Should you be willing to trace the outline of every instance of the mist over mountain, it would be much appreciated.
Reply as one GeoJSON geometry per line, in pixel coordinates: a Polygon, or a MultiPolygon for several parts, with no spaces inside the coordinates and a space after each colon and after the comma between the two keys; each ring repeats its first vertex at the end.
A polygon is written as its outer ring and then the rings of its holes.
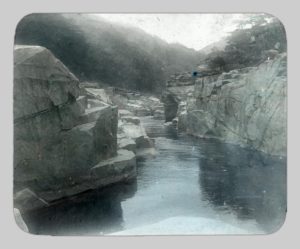
{"type": "Polygon", "coordinates": [[[170,44],[137,28],[120,25],[108,22],[92,15],[80,14],[32,14],[23,18],[19,23],[16,29],[15,40],[15,44],[34,45],[38,45],[46,47],[58,58],[82,81],[94,81],[120,87],[144,91],[158,91],[164,87],[166,79],[172,74],[176,72],[191,71],[195,68],[199,61],[199,55],[195,50],[187,48],[178,44],[170,44]]]}

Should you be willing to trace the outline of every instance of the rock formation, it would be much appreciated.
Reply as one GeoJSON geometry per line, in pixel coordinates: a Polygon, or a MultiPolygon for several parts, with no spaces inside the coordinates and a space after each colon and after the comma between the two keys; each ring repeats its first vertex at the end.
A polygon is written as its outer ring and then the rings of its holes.
{"type": "Polygon", "coordinates": [[[135,156],[130,151],[124,150],[118,151],[117,144],[118,114],[118,108],[113,106],[105,92],[97,89],[80,89],[78,80],[48,49],[37,46],[16,46],[14,52],[14,191],[15,205],[21,211],[46,205],[58,199],[122,180],[128,180],[136,175],[135,156]],[[37,205],[31,207],[30,199],[34,199],[37,205]]]}
{"type": "Polygon", "coordinates": [[[162,112],[163,106],[159,99],[153,96],[143,96],[137,92],[133,92],[129,90],[111,87],[107,87],[104,89],[100,89],[95,87],[89,88],[90,84],[84,83],[86,84],[81,84],[82,90],[88,97],[87,103],[90,108],[101,108],[108,104],[113,104],[119,107],[117,139],[117,146],[119,150],[128,150],[134,153],[137,159],[147,157],[152,157],[156,155],[154,143],[154,139],[149,138],[141,122],[140,117],[154,115],[155,118],[160,119],[164,117],[163,113],[157,113],[162,112]]]}
{"type": "Polygon", "coordinates": [[[178,97],[174,94],[169,92],[167,92],[163,95],[162,100],[164,104],[165,120],[166,122],[170,122],[176,117],[178,109],[179,101],[178,97]]]}
{"type": "Polygon", "coordinates": [[[156,152],[154,148],[154,139],[149,138],[147,134],[138,117],[133,116],[133,113],[127,110],[120,110],[119,116],[118,133],[118,147],[121,149],[126,149],[136,153],[137,158],[145,157],[150,156],[155,156],[156,152]]]}
{"type": "Polygon", "coordinates": [[[216,75],[201,77],[196,80],[193,94],[189,94],[187,101],[186,111],[180,112],[178,124],[190,134],[201,137],[212,137],[221,139],[226,142],[238,144],[252,148],[266,153],[271,155],[286,156],[286,130],[287,126],[286,122],[287,108],[286,90],[287,84],[286,53],[278,54],[273,60],[268,60],[256,67],[250,67],[232,71],[216,75]]]}
{"type": "MultiPolygon", "coordinates": [[[[185,111],[187,97],[193,93],[196,80],[201,75],[197,72],[191,73],[193,72],[187,72],[173,75],[167,82],[167,89],[162,96],[162,100],[164,104],[165,118],[166,122],[171,122],[175,118],[185,111]]],[[[178,125],[181,127],[181,124],[178,125]]]]}

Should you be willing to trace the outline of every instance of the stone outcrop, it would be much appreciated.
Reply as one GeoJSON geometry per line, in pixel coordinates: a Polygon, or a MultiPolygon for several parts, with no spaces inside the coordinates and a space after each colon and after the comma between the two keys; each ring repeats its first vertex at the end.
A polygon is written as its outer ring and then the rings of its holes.
{"type": "Polygon", "coordinates": [[[136,155],[137,159],[141,158],[150,157],[155,157],[157,153],[155,149],[154,139],[149,138],[140,120],[141,117],[146,116],[152,116],[156,119],[164,119],[164,106],[162,102],[157,98],[153,96],[144,96],[136,92],[131,92],[123,89],[113,88],[108,88],[106,89],[113,103],[119,107],[118,139],[118,149],[125,149],[134,152],[136,155]]]}
{"type": "Polygon", "coordinates": [[[58,60],[46,49],[38,46],[16,46],[14,56],[14,119],[24,118],[34,114],[50,110],[54,106],[59,107],[69,102],[74,101],[79,95],[78,81],[74,75],[58,60]]]}
{"type": "Polygon", "coordinates": [[[129,150],[137,154],[137,158],[150,156],[152,157],[156,155],[156,152],[154,148],[154,139],[149,138],[147,134],[138,117],[133,116],[133,113],[126,110],[120,110],[119,116],[118,133],[118,149],[124,149],[129,150]]]}
{"type": "Polygon", "coordinates": [[[118,147],[121,149],[125,149],[133,152],[136,153],[136,143],[133,139],[123,136],[125,137],[120,138],[118,142],[118,147]]]}
{"type": "Polygon", "coordinates": [[[110,160],[119,162],[123,151],[118,152],[117,141],[118,117],[118,108],[112,105],[110,100],[103,89],[96,89],[92,88],[80,89],[78,80],[48,49],[37,46],[16,46],[14,53],[14,175],[14,193],[15,203],[21,212],[33,208],[29,204],[33,198],[32,205],[50,203],[60,198],[80,193],[89,189],[128,179],[135,176],[135,157],[130,157],[130,160],[124,158],[125,164],[124,169],[126,173],[119,169],[119,163],[109,164],[95,177],[93,168],[100,163],[110,160]],[[105,179],[105,170],[109,171],[109,179],[105,179]]]}
{"type": "Polygon", "coordinates": [[[287,126],[286,122],[287,108],[287,103],[286,93],[287,81],[286,54],[279,54],[273,60],[269,60],[261,64],[257,67],[252,67],[235,70],[225,73],[198,78],[195,85],[194,93],[187,98],[187,110],[182,112],[179,116],[178,124],[190,134],[201,137],[213,137],[218,138],[230,143],[234,143],[249,147],[273,155],[286,156],[286,134],[287,126]]]}
{"type": "Polygon", "coordinates": [[[180,101],[176,95],[172,93],[168,92],[167,92],[163,95],[162,100],[164,104],[165,121],[168,122],[172,121],[177,115],[178,108],[179,102],[180,101]]]}
{"type": "Polygon", "coordinates": [[[136,161],[135,154],[131,151],[122,149],[124,150],[118,150],[118,153],[116,157],[110,158],[106,160],[102,161],[91,169],[91,173],[93,181],[96,186],[106,185],[117,180],[120,181],[124,179],[128,179],[132,178],[136,176],[136,161]]]}
{"type": "Polygon", "coordinates": [[[167,82],[167,90],[163,93],[162,97],[162,101],[164,104],[165,122],[172,122],[173,119],[180,115],[185,110],[186,102],[188,96],[192,96],[195,86],[195,82],[201,75],[196,72],[182,72],[184,73],[173,74],[167,82]]]}

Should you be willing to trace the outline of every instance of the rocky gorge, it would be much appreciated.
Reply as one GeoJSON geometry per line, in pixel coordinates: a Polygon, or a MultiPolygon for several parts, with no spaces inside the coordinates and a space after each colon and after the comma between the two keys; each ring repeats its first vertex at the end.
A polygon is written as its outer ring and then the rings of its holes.
{"type": "MultiPolygon", "coordinates": [[[[208,234],[263,234],[277,231],[284,221],[287,208],[286,191],[287,133],[287,59],[285,35],[281,23],[266,15],[245,15],[244,21],[239,20],[239,27],[215,43],[211,40],[209,45],[199,50],[182,44],[173,44],[133,26],[115,23],[97,15],[51,14],[31,14],[22,20],[16,30],[14,53],[13,123],[14,129],[14,186],[13,193],[14,213],[17,225],[23,230],[33,234],[54,235],[91,235],[108,234],[117,235],[208,234]]],[[[178,18],[172,15],[164,18],[178,18]]],[[[220,20],[215,15],[212,20],[220,20]]],[[[202,41],[196,38],[195,44],[202,41]]]]}

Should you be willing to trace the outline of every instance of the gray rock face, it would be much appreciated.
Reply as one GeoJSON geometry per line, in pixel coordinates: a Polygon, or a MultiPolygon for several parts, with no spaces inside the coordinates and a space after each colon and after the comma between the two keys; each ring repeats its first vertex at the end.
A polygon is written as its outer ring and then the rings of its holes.
{"type": "Polygon", "coordinates": [[[277,56],[274,60],[267,61],[256,68],[247,68],[239,70],[235,70],[215,76],[204,77],[196,81],[194,94],[188,99],[187,110],[187,114],[181,118],[186,118],[185,124],[187,132],[194,135],[202,137],[214,137],[222,139],[227,142],[236,143],[256,149],[272,155],[286,156],[286,132],[287,128],[286,123],[287,108],[286,89],[287,84],[286,69],[286,54],[282,54],[277,56]]]}
{"type": "Polygon", "coordinates": [[[78,118],[79,116],[84,114],[85,110],[83,104],[80,102],[84,101],[80,98],[84,96],[80,96],[78,100],[78,101],[71,102],[66,104],[59,107],[59,113],[61,125],[61,129],[66,130],[72,129],[72,128],[78,124],[78,118]]]}
{"type": "Polygon", "coordinates": [[[109,108],[106,108],[104,112],[97,118],[96,125],[94,133],[94,135],[96,139],[95,143],[95,147],[99,154],[105,158],[112,157],[110,156],[115,156],[117,149],[117,140],[118,118],[118,111],[117,107],[113,106],[109,106],[109,108]]]}
{"type": "Polygon", "coordinates": [[[105,185],[113,183],[121,179],[125,179],[127,180],[131,178],[136,176],[136,158],[134,153],[130,151],[126,150],[119,150],[116,156],[107,160],[101,162],[95,166],[91,170],[91,176],[95,181],[99,185],[105,184],[105,185]]]}
{"type": "Polygon", "coordinates": [[[80,92],[78,79],[57,59],[52,54],[49,50],[38,46],[16,46],[14,52],[14,119],[20,118],[47,110],[51,109],[54,106],[58,106],[64,104],[73,99],[78,97],[80,92]]]}
{"type": "Polygon", "coordinates": [[[178,109],[179,100],[175,94],[169,92],[164,94],[162,100],[164,104],[165,120],[166,122],[170,122],[171,121],[176,117],[178,109]]]}
{"type": "Polygon", "coordinates": [[[96,130],[96,121],[94,122],[88,123],[77,126],[70,130],[62,133],[61,132],[62,140],[61,146],[64,152],[63,155],[65,163],[64,168],[60,169],[60,173],[70,176],[74,179],[75,178],[79,178],[87,172],[87,170],[98,162],[99,156],[97,159],[98,154],[96,151],[95,143],[99,138],[95,136],[96,130]]]}
{"type": "Polygon", "coordinates": [[[130,138],[123,137],[118,140],[118,147],[121,149],[125,149],[133,152],[136,153],[136,144],[134,140],[130,138]]]}
{"type": "MultiPolygon", "coordinates": [[[[118,127],[118,149],[124,149],[132,151],[136,154],[137,158],[150,156],[154,156],[156,153],[154,146],[154,140],[148,137],[144,128],[141,124],[139,118],[132,116],[125,115],[120,117],[118,127]]],[[[128,114],[127,112],[123,112],[124,114],[128,114]]]]}
{"type": "MultiPolygon", "coordinates": [[[[73,74],[45,48],[33,46],[17,46],[14,51],[15,59],[14,100],[14,181],[15,203],[22,212],[31,209],[30,204],[41,203],[35,200],[42,200],[48,203],[63,197],[79,193],[88,189],[118,181],[134,175],[135,161],[126,159],[128,168],[133,169],[125,172],[123,178],[117,166],[115,169],[115,179],[111,174],[108,181],[98,173],[99,179],[91,176],[91,168],[106,160],[117,157],[118,108],[109,104],[109,98],[102,89],[88,89],[85,96],[80,95],[79,82],[73,74]],[[95,101],[102,101],[103,105],[88,108],[88,104],[92,98],[95,101]]],[[[110,172],[114,172],[114,166],[109,168],[110,172]]]]}

